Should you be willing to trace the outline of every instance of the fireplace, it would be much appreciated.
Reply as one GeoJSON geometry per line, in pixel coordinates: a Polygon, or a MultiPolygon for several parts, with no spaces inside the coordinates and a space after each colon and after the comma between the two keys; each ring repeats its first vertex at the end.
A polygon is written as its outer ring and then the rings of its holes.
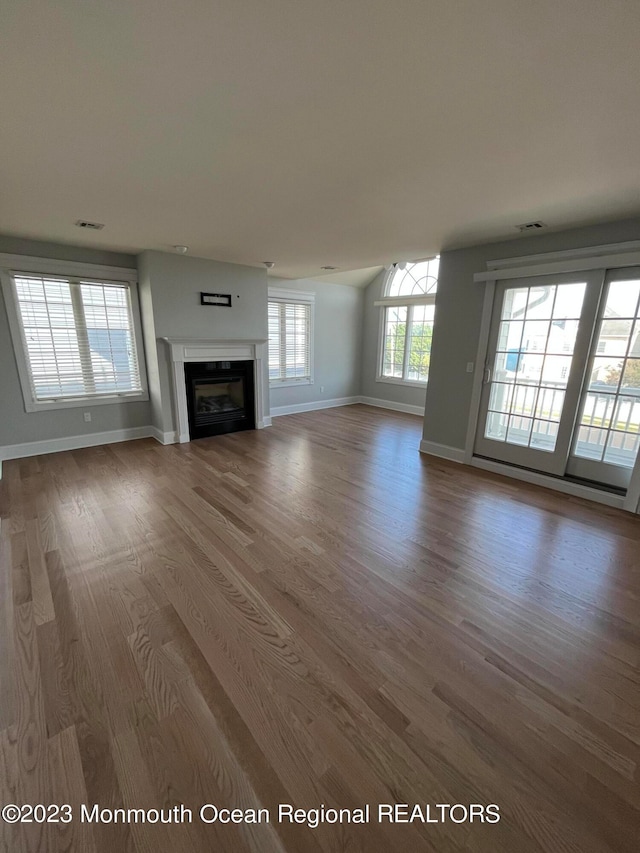
{"type": "Polygon", "coordinates": [[[190,439],[194,439],[242,430],[255,428],[254,384],[253,361],[215,361],[211,362],[184,363],[190,439]]]}
{"type": "MultiPolygon", "coordinates": [[[[189,410],[189,405],[193,406],[194,402],[186,367],[191,366],[204,366],[205,372],[208,364],[224,362],[235,368],[240,362],[246,364],[241,374],[244,380],[244,391],[246,396],[247,382],[251,383],[251,396],[253,400],[253,409],[245,398],[245,410],[248,406],[256,429],[270,426],[268,387],[267,339],[218,339],[162,338],[168,347],[171,366],[173,405],[173,431],[158,432],[158,440],[165,444],[189,442],[194,436],[191,431],[192,416],[189,410]],[[247,363],[252,366],[247,380],[246,367],[247,363]]],[[[248,428],[248,422],[241,420],[242,428],[248,428]]],[[[204,379],[212,378],[205,373],[204,379]]]]}

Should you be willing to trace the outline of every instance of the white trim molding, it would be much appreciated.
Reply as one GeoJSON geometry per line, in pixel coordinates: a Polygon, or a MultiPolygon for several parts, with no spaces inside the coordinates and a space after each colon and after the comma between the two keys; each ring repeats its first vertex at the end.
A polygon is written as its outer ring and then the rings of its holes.
{"type": "Polygon", "coordinates": [[[459,463],[468,464],[472,467],[478,468],[495,474],[546,488],[576,497],[600,503],[612,507],[634,511],[627,503],[625,497],[598,488],[548,475],[475,456],[468,462],[465,457],[465,450],[425,440],[421,440],[420,445],[420,452],[459,463]]]}
{"type": "Polygon", "coordinates": [[[268,301],[296,302],[315,303],[315,291],[304,291],[268,286],[268,301]]]}
{"type": "MultiPolygon", "coordinates": [[[[27,413],[50,411],[68,408],[85,408],[101,405],[115,405],[132,402],[143,402],[149,399],[140,310],[135,270],[124,269],[117,273],[117,268],[95,265],[37,259],[25,257],[23,265],[13,263],[9,266],[4,266],[5,261],[23,257],[0,254],[0,280],[25,410],[27,413]],[[127,290],[131,323],[131,334],[141,386],[139,390],[110,393],[102,395],[86,393],[73,397],[60,397],[53,399],[36,399],[28,360],[26,339],[17,296],[14,274],[33,274],[65,277],[69,280],[89,279],[98,284],[115,283],[127,290]]],[[[81,321],[76,317],[76,330],[81,321]]],[[[81,311],[83,324],[85,313],[81,311]]]]}
{"type": "Polygon", "coordinates": [[[464,450],[459,448],[454,447],[423,439],[420,443],[419,449],[421,453],[449,460],[458,463],[463,463],[465,454],[464,450]]]}
{"type": "Polygon", "coordinates": [[[0,268],[26,273],[32,273],[67,276],[66,275],[95,278],[100,278],[106,281],[128,282],[132,283],[137,282],[137,270],[133,268],[118,267],[89,263],[14,254],[0,253],[0,268]]]}
{"type": "Polygon", "coordinates": [[[634,513],[640,514],[640,461],[634,467],[628,487],[624,503],[624,509],[634,513]]]}
{"type": "Polygon", "coordinates": [[[350,397],[336,398],[325,400],[314,401],[307,403],[294,404],[272,408],[271,413],[272,417],[278,417],[291,414],[314,411],[330,408],[360,404],[424,417],[424,407],[395,402],[381,399],[362,396],[352,396],[350,397]]]}
{"type": "Polygon", "coordinates": [[[435,293],[430,295],[414,296],[382,297],[381,299],[374,301],[374,307],[391,307],[398,306],[400,307],[412,305],[435,304],[436,297],[435,293]]]}
{"type": "Polygon", "coordinates": [[[495,291],[495,281],[491,280],[486,283],[481,320],[480,333],[478,343],[472,387],[472,392],[469,411],[469,418],[465,445],[464,462],[471,465],[479,417],[483,383],[486,372],[493,365],[487,364],[487,357],[489,336],[495,291]]]}
{"type": "Polygon", "coordinates": [[[390,377],[378,375],[375,380],[376,382],[381,383],[405,386],[406,387],[411,387],[424,390],[426,392],[428,381],[422,381],[402,379],[395,377],[390,377]]]}
{"type": "Polygon", "coordinates": [[[301,413],[356,404],[361,402],[361,398],[357,395],[352,397],[336,398],[332,399],[315,401],[307,403],[294,404],[276,407],[271,409],[271,417],[278,417],[297,413],[301,413]]]}
{"type": "Polygon", "coordinates": [[[551,261],[609,255],[640,251],[640,241],[628,241],[614,244],[603,244],[537,254],[510,258],[487,261],[487,269],[494,270],[519,266],[526,266],[537,262],[542,259],[551,261]]]}
{"type": "Polygon", "coordinates": [[[177,441],[183,443],[190,441],[185,373],[184,364],[189,362],[236,361],[254,361],[254,372],[255,422],[257,430],[270,425],[265,421],[268,416],[267,349],[267,339],[229,340],[183,339],[165,337],[163,339],[169,348],[172,362],[173,396],[177,441]]]}
{"type": "MultiPolygon", "coordinates": [[[[617,280],[613,270],[619,270],[618,276],[625,277],[624,269],[640,265],[640,241],[625,242],[486,261],[487,271],[474,274],[474,282],[486,285],[483,309],[465,446],[464,462],[479,468],[603,504],[640,514],[640,456],[637,461],[625,496],[593,486],[492,460],[474,455],[476,444],[485,369],[493,367],[486,362],[494,305],[494,300],[497,282],[512,279],[522,279],[551,274],[574,274],[582,279],[582,275],[601,276],[603,282],[608,274],[611,280],[617,280]]],[[[594,307],[592,316],[597,317],[594,307]]]]}
{"type": "Polygon", "coordinates": [[[163,445],[168,445],[177,443],[177,437],[175,431],[163,432],[159,428],[151,426],[150,429],[150,435],[159,443],[163,445]]]}
{"type": "MultiPolygon", "coordinates": [[[[286,378],[269,378],[269,387],[274,389],[308,385],[314,385],[314,363],[315,319],[315,291],[304,291],[268,286],[268,323],[271,327],[271,316],[270,304],[276,304],[281,306],[301,304],[308,309],[308,321],[306,347],[306,351],[308,355],[308,375],[298,378],[294,377],[286,378]]],[[[279,308],[277,343],[278,357],[278,370],[284,368],[286,374],[286,365],[288,361],[287,344],[287,336],[284,332],[284,308],[279,308]]],[[[271,328],[269,328],[269,334],[271,337],[271,328]]]]}
{"type": "Polygon", "coordinates": [[[617,508],[624,509],[625,497],[604,490],[522,468],[509,465],[480,457],[473,457],[470,465],[487,471],[531,484],[541,486],[549,489],[617,508]]]}
{"type": "Polygon", "coordinates": [[[579,272],[597,269],[612,269],[640,265],[640,240],[617,244],[612,244],[534,255],[489,261],[486,263],[487,271],[474,274],[474,282],[479,283],[507,279],[522,278],[548,274],[556,274],[564,272],[579,272]]]}
{"type": "Polygon", "coordinates": [[[23,458],[65,451],[116,443],[138,439],[156,437],[151,426],[137,427],[50,439],[3,446],[0,446],[0,461],[23,458]]]}
{"type": "Polygon", "coordinates": [[[432,276],[436,282],[436,288],[428,293],[393,296],[388,294],[394,278],[398,274],[405,275],[407,269],[426,262],[434,261],[440,256],[435,256],[419,261],[414,261],[391,265],[383,278],[379,299],[374,301],[374,306],[380,308],[379,315],[378,350],[377,355],[376,382],[391,382],[395,384],[403,384],[426,388],[427,381],[415,381],[408,379],[413,318],[414,308],[420,306],[434,306],[435,311],[437,283],[437,276],[432,276]],[[384,374],[384,356],[387,331],[386,324],[387,309],[394,307],[406,307],[405,336],[402,366],[402,377],[392,377],[384,374]]]}
{"type": "Polygon", "coordinates": [[[424,406],[419,406],[401,403],[383,399],[361,396],[357,399],[360,403],[380,408],[416,415],[424,417],[424,406]]]}

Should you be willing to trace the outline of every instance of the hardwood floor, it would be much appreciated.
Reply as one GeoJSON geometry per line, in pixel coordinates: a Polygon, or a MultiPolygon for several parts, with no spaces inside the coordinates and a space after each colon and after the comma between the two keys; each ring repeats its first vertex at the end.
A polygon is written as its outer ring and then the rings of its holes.
{"type": "Polygon", "coordinates": [[[3,804],[68,803],[74,808],[72,823],[0,823],[1,851],[279,853],[427,851],[489,853],[622,853],[640,850],[640,523],[638,517],[417,454],[421,419],[359,406],[277,418],[272,428],[166,447],[146,440],[6,462],[0,487],[1,534],[0,707],[0,784],[3,804]],[[192,809],[192,823],[83,823],[80,804],[108,809],[192,809]],[[369,824],[277,823],[279,804],[350,809],[372,805],[369,824]],[[198,814],[202,804],[270,811],[270,823],[204,824],[198,814]],[[378,823],[378,803],[431,804],[431,823],[378,823]],[[436,810],[436,804],[498,804],[500,822],[456,822],[464,811],[436,810]]]}

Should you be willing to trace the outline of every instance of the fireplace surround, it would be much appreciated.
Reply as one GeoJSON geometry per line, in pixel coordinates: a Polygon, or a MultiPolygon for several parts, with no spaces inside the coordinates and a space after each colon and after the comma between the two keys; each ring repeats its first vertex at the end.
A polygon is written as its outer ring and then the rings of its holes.
{"type": "MultiPolygon", "coordinates": [[[[271,420],[269,416],[267,362],[267,341],[263,339],[244,340],[240,339],[228,340],[217,340],[162,338],[168,348],[172,366],[172,397],[175,427],[175,439],[182,444],[191,440],[187,386],[186,367],[193,364],[229,362],[232,374],[238,362],[249,362],[248,370],[252,371],[253,391],[253,419],[255,428],[260,429],[271,425],[271,420]]],[[[215,401],[208,401],[207,408],[219,408],[215,401]]],[[[217,389],[214,393],[201,395],[207,397],[219,396],[217,389]]],[[[232,401],[235,392],[231,392],[230,396],[232,401]]],[[[229,406],[228,400],[223,406],[229,406]]]]}

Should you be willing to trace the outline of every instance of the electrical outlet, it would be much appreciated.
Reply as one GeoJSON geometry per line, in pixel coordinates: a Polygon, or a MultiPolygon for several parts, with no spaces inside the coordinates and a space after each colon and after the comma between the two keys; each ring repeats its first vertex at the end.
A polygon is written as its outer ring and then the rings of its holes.
{"type": "Polygon", "coordinates": [[[320,393],[323,393],[324,391],[324,386],[320,386],[320,393]]]}
{"type": "Polygon", "coordinates": [[[474,362],[468,362],[466,368],[466,372],[469,373],[473,373],[474,369],[474,362]]]}
{"type": "Polygon", "coordinates": [[[90,412],[84,412],[84,422],[88,423],[91,422],[92,419],[91,414],[90,412]]]}

